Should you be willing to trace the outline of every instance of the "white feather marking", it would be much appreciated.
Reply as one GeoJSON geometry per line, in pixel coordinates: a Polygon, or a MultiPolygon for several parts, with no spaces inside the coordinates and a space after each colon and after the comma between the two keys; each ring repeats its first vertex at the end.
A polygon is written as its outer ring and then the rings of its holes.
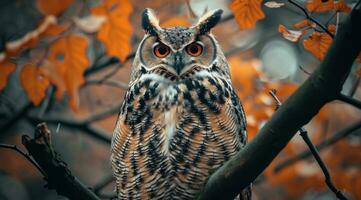
{"type": "Polygon", "coordinates": [[[176,130],[177,115],[176,117],[177,106],[173,106],[172,108],[164,113],[165,123],[165,133],[166,139],[164,147],[164,152],[168,153],[169,151],[169,147],[173,136],[176,130]]]}

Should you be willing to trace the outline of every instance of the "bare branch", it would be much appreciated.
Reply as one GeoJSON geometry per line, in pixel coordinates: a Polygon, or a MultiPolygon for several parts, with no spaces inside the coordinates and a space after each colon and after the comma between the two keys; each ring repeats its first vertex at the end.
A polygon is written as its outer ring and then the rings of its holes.
{"type": "Polygon", "coordinates": [[[327,167],[321,158],[317,150],[311,141],[306,130],[303,128],[300,129],[300,134],[310,150],[310,151],[314,157],[321,169],[325,177],[325,181],[327,185],[330,189],[336,196],[339,199],[343,200],[347,200],[346,196],[339,190],[335,187],[333,183],[329,172],[327,167]]]}
{"type": "Polygon", "coordinates": [[[361,25],[361,6],[357,5],[343,23],[341,24],[337,34],[324,59],[315,71],[285,102],[274,114],[270,119],[247,145],[232,158],[211,175],[199,196],[199,199],[234,199],[240,190],[245,188],[256,179],[286,145],[289,141],[300,128],[311,120],[325,104],[337,98],[349,73],[354,60],[358,55],[361,49],[361,25]]]}
{"type": "Polygon", "coordinates": [[[361,101],[351,97],[347,96],[343,94],[340,94],[337,98],[337,100],[339,100],[355,107],[359,109],[361,109],[361,101]]]}
{"type": "Polygon", "coordinates": [[[288,0],[288,2],[292,4],[298,8],[303,12],[307,19],[313,22],[317,25],[331,37],[334,38],[334,35],[322,24],[312,17],[311,16],[305,8],[301,5],[293,0],[288,0]]]}
{"type": "MultiPolygon", "coordinates": [[[[314,157],[321,169],[325,177],[325,182],[329,188],[338,198],[343,200],[347,200],[347,199],[343,194],[343,193],[336,188],[332,182],[332,180],[329,172],[327,167],[321,158],[316,148],[311,141],[308,135],[308,133],[304,127],[301,127],[299,130],[300,134],[302,138],[305,142],[310,150],[311,153],[314,157]]],[[[276,103],[276,111],[282,104],[281,102],[276,95],[276,91],[277,90],[273,89],[269,92],[274,99],[275,99],[276,103]]]]}
{"type": "Polygon", "coordinates": [[[32,165],[36,167],[39,172],[45,177],[46,177],[46,173],[42,170],[38,164],[32,159],[30,155],[20,149],[15,145],[5,144],[0,144],[0,148],[3,148],[13,150],[21,155],[29,161],[32,165]]]}
{"type": "Polygon", "coordinates": [[[109,144],[111,143],[111,139],[110,134],[105,131],[90,124],[84,123],[84,121],[82,121],[74,119],[70,119],[65,117],[63,118],[53,118],[45,116],[40,118],[41,117],[33,116],[27,116],[27,119],[31,121],[32,123],[36,124],[42,122],[44,122],[52,124],[59,124],[63,125],[67,127],[76,129],[88,134],[88,135],[93,137],[98,140],[107,143],[105,144],[109,144]]]}
{"type": "MultiPolygon", "coordinates": [[[[345,138],[350,135],[353,134],[361,133],[361,121],[359,121],[342,130],[332,135],[331,137],[324,140],[315,147],[320,151],[329,147],[337,142],[342,139],[345,138]]],[[[289,159],[282,162],[275,166],[274,171],[274,172],[278,172],[287,167],[301,160],[303,160],[311,156],[311,152],[307,150],[307,151],[302,152],[289,159]]]]}
{"type": "MultiPolygon", "coordinates": [[[[99,61],[94,63],[94,65],[86,69],[85,73],[84,71],[84,76],[86,77],[92,74],[109,67],[115,64],[117,64],[119,63],[119,59],[115,57],[112,57],[108,58],[104,61],[99,61]]],[[[129,60],[133,59],[135,56],[135,52],[131,52],[127,57],[125,61],[126,63],[129,60]]]]}
{"type": "Polygon", "coordinates": [[[38,125],[36,129],[34,138],[30,138],[28,135],[23,135],[22,140],[23,144],[36,161],[46,174],[47,187],[50,189],[55,189],[58,194],[70,198],[68,199],[87,200],[99,200],[99,198],[87,187],[83,184],[74,176],[68,168],[66,163],[61,159],[58,153],[54,150],[51,142],[51,138],[50,131],[44,123],[38,125]]]}

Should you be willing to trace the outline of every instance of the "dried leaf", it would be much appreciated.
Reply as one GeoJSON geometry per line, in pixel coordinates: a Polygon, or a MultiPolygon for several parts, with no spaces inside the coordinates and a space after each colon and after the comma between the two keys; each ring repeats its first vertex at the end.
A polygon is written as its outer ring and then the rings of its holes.
{"type": "MultiPolygon", "coordinates": [[[[83,74],[86,68],[90,64],[86,54],[86,50],[88,45],[88,42],[86,38],[80,35],[72,34],[58,40],[51,46],[49,60],[54,64],[56,68],[56,72],[61,76],[65,84],[66,90],[69,96],[72,109],[76,110],[79,104],[78,91],[79,87],[84,83],[84,79],[83,74]]],[[[58,88],[60,83],[57,83],[54,79],[50,79],[58,88]]]]}
{"type": "Polygon", "coordinates": [[[89,16],[81,18],[76,17],[74,18],[74,22],[77,26],[79,28],[83,31],[87,33],[92,33],[97,32],[103,23],[107,20],[105,16],[96,15],[98,16],[93,15],[89,15],[89,16]]]}
{"type": "Polygon", "coordinates": [[[191,25],[189,21],[187,19],[176,17],[172,17],[174,18],[170,18],[166,20],[160,24],[161,27],[166,28],[178,26],[189,26],[191,25]]]}
{"type": "Polygon", "coordinates": [[[334,1],[332,0],[308,0],[306,4],[306,7],[308,11],[313,12],[322,12],[332,10],[334,9],[334,1]]]}
{"type": "Polygon", "coordinates": [[[7,52],[9,55],[7,56],[13,56],[20,52],[21,50],[25,48],[29,48],[33,47],[37,44],[39,35],[41,35],[50,25],[55,24],[57,23],[57,19],[53,16],[49,16],[44,19],[44,20],[36,29],[24,35],[22,38],[6,43],[6,48],[7,52]]]}
{"type": "Polygon", "coordinates": [[[133,9],[131,3],[127,0],[107,0],[102,4],[91,9],[93,15],[101,16],[105,16],[107,20],[102,25],[100,29],[97,34],[97,38],[104,43],[107,49],[107,53],[112,56],[118,56],[123,63],[131,51],[131,45],[130,40],[132,33],[132,27],[128,19],[133,9]]]}
{"type": "Polygon", "coordinates": [[[40,69],[39,71],[39,67],[34,66],[30,64],[25,64],[20,74],[20,79],[22,86],[24,89],[29,99],[35,106],[39,105],[46,95],[46,91],[49,85],[49,81],[48,78],[42,75],[40,69]]]}
{"type": "Polygon", "coordinates": [[[286,39],[292,42],[298,42],[301,37],[302,36],[304,32],[303,31],[289,30],[283,25],[281,23],[278,28],[278,32],[282,33],[282,36],[286,39]]]}
{"type": "Polygon", "coordinates": [[[269,1],[263,4],[265,5],[265,6],[269,8],[279,8],[285,5],[284,3],[280,3],[273,1],[269,1]]]}
{"type": "Polygon", "coordinates": [[[10,62],[10,61],[6,59],[1,62],[0,63],[0,91],[1,91],[6,87],[8,78],[11,73],[15,70],[16,66],[15,64],[10,62]]]}
{"type": "MultiPolygon", "coordinates": [[[[329,36],[326,32],[322,32],[314,31],[309,37],[303,41],[304,48],[310,52],[316,57],[320,60],[322,60],[326,54],[328,49],[331,44],[333,40],[330,35],[329,36]]],[[[334,32],[335,30],[335,26],[333,25],[331,26],[329,26],[328,29],[329,31],[334,32]]]]}
{"type": "Polygon", "coordinates": [[[293,27],[298,28],[303,28],[309,26],[311,26],[311,22],[310,24],[309,20],[305,19],[306,20],[303,20],[293,25],[293,27]]]}
{"type": "Polygon", "coordinates": [[[257,21],[264,18],[265,16],[262,10],[261,9],[261,4],[262,0],[233,0],[229,7],[234,14],[236,20],[241,30],[245,29],[254,28],[256,24],[257,21]]]}
{"type": "Polygon", "coordinates": [[[74,0],[37,0],[37,6],[40,11],[41,12],[45,15],[58,15],[62,13],[73,1],[74,0]]]}

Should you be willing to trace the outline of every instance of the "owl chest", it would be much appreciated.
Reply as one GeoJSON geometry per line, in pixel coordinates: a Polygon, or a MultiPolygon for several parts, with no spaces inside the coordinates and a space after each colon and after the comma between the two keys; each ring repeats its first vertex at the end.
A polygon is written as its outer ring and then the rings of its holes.
{"type": "Polygon", "coordinates": [[[114,163],[119,163],[121,186],[130,191],[136,187],[143,193],[153,195],[153,190],[169,197],[177,196],[181,199],[192,199],[199,190],[210,171],[218,167],[236,153],[241,148],[238,134],[239,128],[237,120],[231,107],[231,97],[221,85],[215,85],[223,82],[204,79],[192,80],[179,84],[165,84],[153,80],[148,82],[140,82],[129,90],[126,96],[124,105],[122,109],[119,122],[115,132],[113,153],[114,163]],[[158,186],[160,188],[152,188],[158,186]]]}

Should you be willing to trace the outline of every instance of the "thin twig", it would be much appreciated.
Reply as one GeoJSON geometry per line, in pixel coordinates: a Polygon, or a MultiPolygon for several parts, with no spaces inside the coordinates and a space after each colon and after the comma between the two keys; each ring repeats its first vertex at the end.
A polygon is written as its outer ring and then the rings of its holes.
{"type": "Polygon", "coordinates": [[[344,102],[355,107],[359,109],[361,109],[361,101],[351,97],[347,96],[343,94],[339,94],[337,98],[337,100],[344,102]]]}
{"type": "Polygon", "coordinates": [[[347,200],[348,198],[339,190],[335,187],[332,181],[330,174],[326,165],[321,158],[316,148],[311,141],[306,130],[303,128],[300,129],[300,134],[303,139],[307,145],[310,150],[316,161],[320,167],[325,177],[325,181],[330,190],[335,194],[337,198],[343,200],[347,200]]]}
{"type": "Polygon", "coordinates": [[[302,65],[298,65],[300,70],[306,74],[309,75],[311,75],[310,71],[309,73],[306,69],[304,69],[302,65]]]}
{"type": "Polygon", "coordinates": [[[47,176],[45,172],[41,168],[31,157],[30,155],[20,149],[15,145],[7,144],[0,144],[0,148],[10,149],[13,150],[21,155],[29,161],[32,165],[36,167],[39,172],[45,177],[47,176]]]}
{"type": "MultiPolygon", "coordinates": [[[[343,200],[347,200],[347,199],[343,194],[343,193],[336,188],[332,182],[332,180],[329,172],[326,165],[325,164],[321,158],[316,148],[311,141],[305,128],[303,127],[302,126],[299,130],[301,136],[310,150],[316,161],[320,167],[324,175],[326,184],[330,189],[338,198],[343,200]]],[[[276,94],[276,90],[274,89],[272,89],[269,93],[274,99],[276,103],[276,110],[282,105],[281,101],[278,98],[276,94]]]]}
{"type": "Polygon", "coordinates": [[[292,4],[298,8],[303,12],[307,19],[313,22],[317,25],[324,31],[332,38],[334,38],[334,34],[331,33],[327,28],[328,27],[326,27],[311,16],[305,8],[301,5],[293,0],[288,0],[288,2],[292,4]]]}
{"type": "Polygon", "coordinates": [[[73,120],[65,118],[49,118],[45,116],[45,117],[40,118],[36,116],[27,116],[27,119],[34,124],[37,124],[41,122],[46,122],[46,123],[58,125],[58,124],[71,128],[79,130],[84,133],[85,133],[90,136],[94,137],[94,138],[107,144],[111,144],[111,138],[110,136],[111,134],[105,131],[90,124],[86,124],[81,121],[77,120],[73,120]]]}
{"type": "MultiPolygon", "coordinates": [[[[86,69],[85,73],[84,71],[84,76],[86,77],[94,73],[109,67],[119,63],[119,59],[115,57],[112,57],[108,58],[104,61],[100,61],[103,59],[98,59],[101,60],[97,62],[96,61],[94,65],[86,69]]],[[[129,60],[133,59],[135,56],[135,52],[133,52],[129,54],[125,60],[124,63],[128,61],[129,60]]]]}
{"type": "MultiPolygon", "coordinates": [[[[321,151],[326,148],[331,146],[340,140],[344,139],[345,138],[350,135],[360,133],[361,131],[361,121],[359,121],[355,123],[346,128],[342,129],[341,131],[337,132],[330,137],[324,140],[320,143],[316,145],[316,148],[320,151],[321,151]]],[[[274,167],[274,172],[276,173],[293,164],[297,162],[305,159],[311,156],[312,155],[310,151],[306,150],[280,163],[274,167]]]]}

